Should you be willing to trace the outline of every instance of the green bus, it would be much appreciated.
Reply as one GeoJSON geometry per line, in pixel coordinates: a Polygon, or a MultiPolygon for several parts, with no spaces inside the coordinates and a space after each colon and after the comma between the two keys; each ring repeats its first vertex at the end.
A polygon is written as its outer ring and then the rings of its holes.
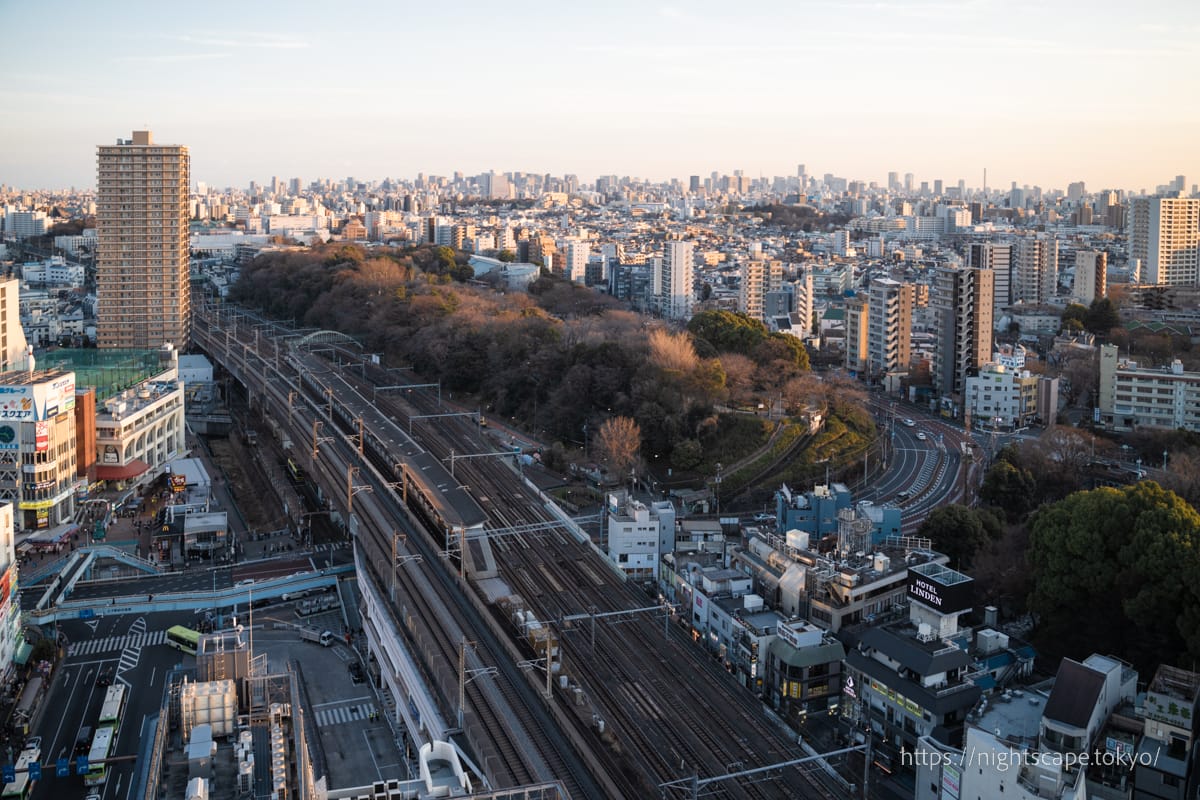
{"type": "Polygon", "coordinates": [[[111,726],[115,731],[119,731],[126,701],[126,686],[119,684],[113,684],[108,687],[98,720],[98,726],[111,726]]]}
{"type": "Polygon", "coordinates": [[[196,655],[200,636],[199,632],[181,625],[177,625],[168,629],[166,636],[168,645],[191,655],[196,655]]]}
{"type": "Polygon", "coordinates": [[[6,800],[13,798],[20,800],[27,800],[31,793],[36,781],[30,779],[28,772],[29,766],[35,759],[35,751],[27,750],[20,754],[15,767],[16,771],[13,782],[4,785],[0,792],[0,796],[6,800]]]}
{"type": "Polygon", "coordinates": [[[111,754],[115,741],[115,729],[109,725],[96,729],[88,758],[88,770],[84,777],[84,784],[89,787],[103,784],[107,779],[107,766],[105,762],[111,754]]]}

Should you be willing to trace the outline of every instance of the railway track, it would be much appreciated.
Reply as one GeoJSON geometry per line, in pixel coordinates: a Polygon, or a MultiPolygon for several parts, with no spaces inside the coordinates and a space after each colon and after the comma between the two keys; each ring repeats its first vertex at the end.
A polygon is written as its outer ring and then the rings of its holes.
{"type": "MultiPolygon", "coordinates": [[[[396,585],[411,612],[400,618],[394,607],[386,607],[392,624],[406,636],[410,651],[417,657],[447,719],[454,719],[457,704],[447,700],[457,694],[457,673],[444,667],[458,662],[458,651],[451,639],[471,638],[482,646],[468,655],[471,669],[494,671],[494,678],[467,683],[463,735],[496,787],[513,787],[558,780],[573,798],[613,796],[602,789],[569,753],[524,678],[496,647],[492,630],[463,597],[461,590],[429,543],[431,538],[414,530],[411,514],[390,515],[382,503],[367,495],[354,507],[360,522],[358,544],[363,553],[359,569],[386,596],[392,578],[379,567],[392,561],[392,532],[405,529],[418,550],[424,550],[419,568],[410,563],[398,571],[396,585]]],[[[324,398],[301,386],[299,391],[286,388],[298,377],[281,373],[285,387],[273,386],[265,376],[254,388],[264,399],[269,396],[277,416],[288,424],[299,411],[305,424],[318,417],[324,398]]],[[[326,485],[339,485],[333,478],[357,463],[358,456],[345,440],[329,436],[313,468],[325,472],[326,485]]],[[[198,330],[197,343],[215,356],[221,354],[230,359],[229,336],[223,342],[198,330]]],[[[386,481],[364,474],[376,499],[390,498],[391,487],[386,481]]],[[[253,381],[248,348],[239,363],[242,380],[253,381]]],[[[277,356],[271,361],[260,356],[254,369],[280,364],[277,356]]],[[[291,424],[291,433],[303,442],[304,425],[291,424]]]]}
{"type": "MultiPolygon", "coordinates": [[[[670,626],[665,648],[659,624],[634,619],[621,635],[607,625],[597,639],[597,652],[568,655],[567,669],[575,669],[608,726],[615,724],[622,742],[635,749],[643,778],[642,792],[654,792],[659,784],[697,774],[704,778],[726,773],[731,762],[759,766],[795,759],[798,750],[766,720],[760,705],[725,672],[670,626]],[[714,726],[713,703],[721,700],[723,711],[736,710],[738,734],[721,736],[729,723],[714,726]]],[[[595,554],[570,536],[554,530],[500,537],[495,550],[504,576],[542,620],[554,620],[595,607],[611,612],[645,605],[645,595],[621,582],[605,564],[588,564],[595,554]]],[[[529,503],[504,503],[498,499],[522,494],[511,469],[490,469],[473,462],[462,462],[456,469],[475,494],[493,501],[483,505],[497,530],[546,521],[549,515],[532,511],[529,503]]],[[[834,797],[838,796],[803,771],[793,768],[773,781],[722,787],[716,796],[733,798],[834,797]]],[[[422,446],[441,458],[450,457],[450,441],[437,435],[438,426],[427,426],[421,432],[422,446]]],[[[390,396],[381,403],[396,418],[431,412],[430,408],[390,396]]],[[[459,443],[469,432],[459,426],[452,441],[459,443]]]]}

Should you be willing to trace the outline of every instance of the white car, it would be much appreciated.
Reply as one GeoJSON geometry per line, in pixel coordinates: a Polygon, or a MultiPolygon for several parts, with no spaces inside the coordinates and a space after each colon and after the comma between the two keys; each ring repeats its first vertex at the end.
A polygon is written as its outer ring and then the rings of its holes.
{"type": "Polygon", "coordinates": [[[903,425],[907,427],[915,427],[915,421],[910,418],[906,418],[902,420],[903,425]]]}
{"type": "Polygon", "coordinates": [[[925,432],[921,431],[916,434],[916,438],[919,440],[924,441],[928,438],[925,432]]]}

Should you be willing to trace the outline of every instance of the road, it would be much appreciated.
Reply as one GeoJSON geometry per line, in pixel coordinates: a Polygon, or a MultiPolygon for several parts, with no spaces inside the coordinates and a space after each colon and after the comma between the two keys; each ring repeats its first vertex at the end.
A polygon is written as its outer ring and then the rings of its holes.
{"type": "Polygon", "coordinates": [[[872,483],[862,499],[897,505],[904,509],[902,529],[906,535],[914,535],[929,513],[938,507],[952,503],[972,503],[981,477],[980,453],[975,440],[962,429],[916,406],[871,396],[870,405],[887,438],[887,467],[883,474],[872,483]],[[914,423],[911,427],[903,423],[907,418],[914,423]]]}
{"type": "MultiPolygon", "coordinates": [[[[45,699],[34,733],[43,737],[43,764],[52,764],[58,757],[71,757],[76,737],[83,726],[94,727],[107,689],[95,684],[100,671],[111,670],[115,680],[129,687],[126,709],[113,753],[118,756],[136,756],[140,748],[143,719],[158,712],[166,674],[180,659],[181,653],[162,644],[143,646],[139,642],[162,639],[162,631],[174,624],[192,621],[177,614],[156,614],[143,617],[122,616],[60,623],[59,630],[68,643],[68,654],[60,667],[51,692],[45,699]],[[104,645],[106,650],[92,651],[95,645],[104,645]]],[[[32,793],[33,800],[69,800],[86,797],[87,791],[81,778],[73,774],[66,778],[55,777],[53,769],[47,769],[32,793]]],[[[102,800],[126,800],[137,767],[133,757],[116,763],[110,768],[106,783],[99,788],[102,800]]]]}

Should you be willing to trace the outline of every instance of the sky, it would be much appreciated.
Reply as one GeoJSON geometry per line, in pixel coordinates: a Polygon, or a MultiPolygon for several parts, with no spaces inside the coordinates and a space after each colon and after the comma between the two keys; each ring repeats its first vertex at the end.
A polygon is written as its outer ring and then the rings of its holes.
{"type": "Polygon", "coordinates": [[[1149,189],[1185,174],[1188,187],[1200,181],[1200,8],[1195,0],[1034,0],[855,0],[603,2],[306,2],[105,2],[0,0],[0,183],[31,189],[95,186],[95,148],[148,127],[159,142],[189,145],[193,180],[222,188],[291,177],[373,179],[515,171],[578,175],[585,181],[606,173],[662,180],[743,169],[745,175],[794,175],[800,163],[811,173],[885,183],[888,171],[974,186],[1008,187],[1011,183],[1057,189],[1083,179],[1089,188],[1149,189]]]}

